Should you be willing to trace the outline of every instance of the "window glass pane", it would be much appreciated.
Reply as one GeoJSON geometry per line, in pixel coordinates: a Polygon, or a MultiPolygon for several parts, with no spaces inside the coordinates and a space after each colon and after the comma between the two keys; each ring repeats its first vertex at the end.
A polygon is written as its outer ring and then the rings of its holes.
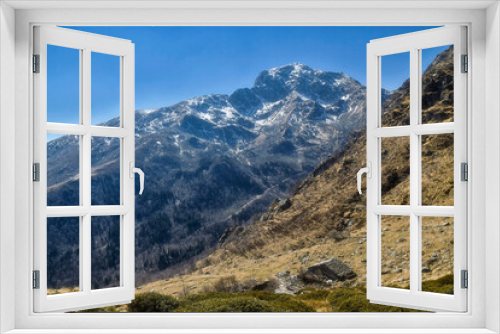
{"type": "Polygon", "coordinates": [[[409,137],[390,137],[381,139],[381,205],[410,205],[410,182],[409,178],[410,170],[410,141],[409,137]]]}
{"type": "Polygon", "coordinates": [[[96,125],[120,127],[120,56],[109,55],[95,52],[92,52],[91,59],[91,82],[92,80],[91,91],[92,96],[91,103],[91,124],[96,125]]]}
{"type": "Polygon", "coordinates": [[[422,140],[422,205],[443,206],[454,206],[454,134],[438,134],[436,135],[425,135],[421,136],[422,140]]]}
{"type": "Polygon", "coordinates": [[[80,158],[79,154],[80,150],[80,136],[71,135],[47,134],[47,206],[76,206],[80,205],[80,158]]]}
{"type": "Polygon", "coordinates": [[[91,285],[92,289],[100,289],[120,286],[120,216],[93,216],[91,219],[91,235],[92,239],[91,258],[92,273],[91,276],[91,285]]]}
{"type": "Polygon", "coordinates": [[[453,45],[449,46],[444,46],[426,49],[421,50],[422,86],[422,124],[430,123],[453,122],[454,116],[454,70],[453,45]]]}
{"type": "Polygon", "coordinates": [[[91,186],[91,205],[120,205],[120,162],[121,140],[118,138],[102,137],[92,137],[91,162],[92,167],[91,186]]]}
{"type": "Polygon", "coordinates": [[[454,267],[454,219],[451,217],[421,217],[422,234],[422,291],[443,293],[450,294],[454,293],[453,279],[454,267]],[[438,281],[429,282],[433,279],[438,281]]]}
{"type": "Polygon", "coordinates": [[[403,53],[381,56],[381,89],[380,96],[382,105],[381,112],[381,123],[383,127],[409,125],[410,121],[409,114],[410,116],[410,55],[408,51],[403,53]]]}
{"type": "Polygon", "coordinates": [[[47,45],[47,122],[80,124],[80,50],[51,45],[47,45]]]}
{"type": "Polygon", "coordinates": [[[410,281],[410,218],[407,216],[381,216],[381,285],[385,287],[393,287],[409,289],[410,281]]]}
{"type": "Polygon", "coordinates": [[[47,295],[66,293],[79,291],[79,249],[80,227],[80,217],[59,217],[55,218],[47,218],[47,295]]]}

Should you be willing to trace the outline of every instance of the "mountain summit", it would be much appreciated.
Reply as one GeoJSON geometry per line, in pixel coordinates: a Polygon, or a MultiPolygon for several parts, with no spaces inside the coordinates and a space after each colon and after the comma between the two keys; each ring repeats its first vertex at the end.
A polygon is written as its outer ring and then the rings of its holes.
{"type": "Polygon", "coordinates": [[[287,95],[294,91],[306,98],[323,104],[330,103],[334,103],[344,95],[339,96],[339,94],[345,93],[352,88],[352,84],[359,85],[359,82],[341,73],[320,71],[303,64],[294,63],[261,72],[257,78],[254,85],[253,92],[257,95],[263,96],[269,101],[276,101],[283,98],[287,95]]]}

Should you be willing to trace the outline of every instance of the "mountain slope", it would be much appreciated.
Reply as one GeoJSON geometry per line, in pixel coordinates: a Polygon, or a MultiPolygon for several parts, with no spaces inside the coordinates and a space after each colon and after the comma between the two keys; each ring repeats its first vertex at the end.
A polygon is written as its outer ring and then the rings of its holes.
{"type": "MultiPolygon", "coordinates": [[[[274,198],[284,196],[292,184],[309,173],[325,157],[342,149],[352,131],[365,128],[365,89],[358,81],[343,74],[316,70],[302,64],[291,64],[261,72],[252,88],[237,89],[232,95],[217,94],[197,97],[172,106],[136,113],[136,165],[144,170],[146,179],[144,195],[136,197],[136,270],[139,281],[191,259],[214,246],[224,231],[234,223],[246,225],[255,214],[265,209],[274,198]]],[[[48,142],[48,205],[78,205],[78,137],[65,136],[48,142]]],[[[119,204],[119,141],[115,139],[92,137],[92,204],[119,204]]],[[[74,248],[60,245],[51,252],[53,258],[49,265],[56,269],[74,248]]],[[[107,238],[97,238],[96,248],[105,262],[107,246],[99,243],[107,238]]],[[[72,284],[70,280],[59,276],[57,281],[50,282],[56,287],[72,284]]],[[[115,127],[120,120],[114,119],[102,125],[115,127]]],[[[96,268],[106,279],[106,269],[96,268]]],[[[116,267],[115,262],[108,262],[109,267],[116,267]]],[[[53,239],[59,238],[55,228],[53,239]]]]}
{"type": "MultiPolygon", "coordinates": [[[[263,282],[280,272],[289,271],[293,274],[301,273],[303,269],[332,257],[336,257],[351,267],[357,275],[355,279],[336,285],[366,285],[366,198],[356,192],[356,173],[366,163],[366,138],[364,130],[352,132],[343,150],[325,160],[291,192],[288,203],[275,201],[254,224],[247,226],[235,226],[227,231],[220,241],[219,248],[212,254],[197,262],[192,271],[181,276],[151,283],[138,288],[138,293],[153,290],[178,296],[187,289],[193,293],[200,292],[217,283],[221,276],[235,276],[233,280],[263,282]]],[[[453,172],[449,173],[453,160],[453,135],[422,136],[422,199],[424,203],[436,205],[453,205],[453,172]]],[[[423,74],[423,119],[427,122],[450,122],[453,118],[453,47],[439,55],[423,74]]],[[[403,217],[390,216],[382,219],[382,282],[386,285],[407,286],[409,278],[409,224],[403,217]]],[[[453,259],[453,219],[444,217],[435,218],[423,219],[423,280],[434,279],[452,273],[453,259]]],[[[408,146],[404,140],[397,138],[390,138],[387,152],[382,152],[384,160],[382,182],[385,202],[396,204],[406,204],[409,187],[409,170],[403,162],[408,159],[408,146]]],[[[409,115],[407,100],[409,95],[409,86],[407,81],[385,101],[383,118],[391,120],[391,126],[401,125],[409,115]]]]}

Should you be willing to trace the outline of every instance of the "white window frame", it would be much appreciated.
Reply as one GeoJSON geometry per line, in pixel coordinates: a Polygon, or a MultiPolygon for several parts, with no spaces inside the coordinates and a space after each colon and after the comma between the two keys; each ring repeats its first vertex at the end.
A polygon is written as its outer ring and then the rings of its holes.
{"type": "MultiPolygon", "coordinates": [[[[2,210],[0,262],[2,273],[0,280],[2,330],[16,329],[15,333],[34,333],[42,329],[67,333],[83,328],[94,334],[111,330],[133,333],[133,328],[166,329],[161,332],[181,332],[182,328],[192,330],[183,332],[243,332],[245,328],[253,328],[253,332],[288,332],[415,333],[417,328],[423,333],[489,333],[500,331],[499,260],[500,231],[497,223],[500,217],[500,178],[498,171],[500,156],[499,116],[500,66],[500,13],[497,2],[451,2],[443,1],[423,2],[413,1],[397,2],[371,1],[368,9],[365,2],[340,1],[334,2],[297,1],[287,2],[276,1],[232,4],[213,1],[201,3],[155,2],[103,2],[84,1],[74,4],[79,10],[65,2],[26,2],[8,1],[0,4],[0,39],[1,99],[1,128],[0,172],[15,171],[15,211],[9,211],[7,198],[11,191],[2,186],[0,204],[2,210]],[[32,186],[30,179],[32,148],[32,112],[30,64],[33,24],[55,24],[68,26],[73,25],[431,25],[466,24],[469,28],[469,54],[471,58],[469,82],[469,114],[468,131],[472,134],[468,143],[470,158],[469,220],[474,229],[469,228],[469,253],[470,287],[468,291],[469,309],[468,313],[404,314],[189,314],[34,314],[32,310],[31,269],[31,232],[33,217],[31,198],[32,186]],[[5,141],[10,132],[5,129],[9,125],[15,128],[15,148],[5,141]],[[7,84],[15,81],[15,100],[4,95],[14,90],[7,84]],[[15,104],[15,116],[5,109],[15,104]],[[486,184],[485,170],[492,173],[486,184]],[[15,226],[5,219],[15,217],[15,226]],[[124,9],[125,5],[144,10],[124,9]],[[494,256],[485,259],[486,250],[494,256]],[[15,64],[15,74],[8,69],[15,64]],[[9,5],[19,8],[15,13],[9,5]],[[10,157],[16,163],[7,163],[10,157]],[[15,61],[11,60],[15,48],[15,61]],[[15,42],[12,34],[15,29],[15,42]]],[[[0,174],[1,180],[13,186],[14,182],[9,182],[10,175],[0,174]]]]}
{"type": "Polygon", "coordinates": [[[70,311],[128,303],[135,297],[135,246],[134,242],[135,226],[135,201],[133,172],[135,152],[134,50],[134,44],[127,40],[115,38],[57,27],[34,26],[34,53],[39,56],[38,73],[33,74],[34,92],[34,162],[39,164],[39,181],[33,184],[34,199],[34,269],[39,271],[39,288],[34,290],[34,312],[70,311]],[[79,91],[80,99],[79,124],[71,124],[47,122],[47,44],[78,50],[80,65],[79,91]],[[79,291],[47,296],[47,217],[79,217],[79,291]],[[79,137],[79,206],[47,206],[47,133],[74,135],[79,137]],[[119,287],[91,290],[91,219],[98,216],[120,216],[120,278],[119,287]],[[94,52],[116,56],[120,63],[120,77],[118,82],[120,94],[119,113],[120,121],[119,128],[91,125],[91,84],[92,80],[91,57],[94,52]],[[91,205],[91,155],[92,137],[108,137],[120,139],[120,205],[91,205]]]}
{"type": "Polygon", "coordinates": [[[464,312],[467,308],[467,290],[461,287],[461,270],[467,270],[467,182],[461,180],[461,163],[467,163],[467,73],[461,72],[461,55],[467,55],[466,26],[449,26],[374,40],[367,45],[367,159],[371,175],[367,182],[367,298],[372,302],[427,310],[464,312]],[[454,217],[454,259],[453,263],[454,283],[454,291],[452,295],[425,292],[421,290],[422,257],[421,218],[426,216],[431,217],[454,217]],[[445,123],[422,124],[422,85],[421,50],[448,45],[454,45],[454,121],[445,123]],[[454,133],[454,206],[441,206],[423,205],[421,198],[422,191],[421,174],[421,136],[425,135],[454,133]],[[381,220],[384,215],[408,216],[410,225],[409,240],[410,289],[403,289],[384,287],[381,282],[382,274],[382,231],[381,220]],[[410,95],[409,125],[401,126],[383,127],[382,120],[381,86],[382,82],[382,57],[399,53],[409,53],[410,95]],[[410,205],[383,205],[381,198],[382,194],[381,155],[382,148],[381,139],[391,137],[409,138],[410,150],[409,164],[410,168],[410,205]]]}

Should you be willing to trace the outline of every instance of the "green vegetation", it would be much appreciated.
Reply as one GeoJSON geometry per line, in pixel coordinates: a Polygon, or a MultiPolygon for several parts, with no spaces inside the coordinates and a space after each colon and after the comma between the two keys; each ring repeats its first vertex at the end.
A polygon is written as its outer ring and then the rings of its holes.
{"type": "Polygon", "coordinates": [[[147,293],[137,294],[132,302],[128,306],[128,312],[170,312],[179,307],[181,303],[174,297],[153,292],[149,292],[147,293]]]}
{"type": "MultiPolygon", "coordinates": [[[[210,292],[191,295],[180,299],[167,295],[151,292],[137,294],[135,298],[127,307],[127,312],[183,312],[187,313],[216,312],[314,312],[318,311],[339,312],[422,312],[417,310],[373,304],[366,297],[366,287],[346,287],[331,289],[320,289],[308,287],[303,289],[299,295],[280,294],[266,291],[230,292],[210,292]]],[[[453,275],[447,275],[438,279],[422,282],[422,291],[453,294],[453,275]]],[[[114,306],[92,309],[79,312],[119,312],[118,308],[114,306]]]]}
{"type": "Polygon", "coordinates": [[[297,297],[298,299],[303,300],[326,300],[332,291],[328,290],[312,288],[305,288],[300,291],[300,293],[297,297]]]}
{"type": "MultiPolygon", "coordinates": [[[[361,287],[356,287],[354,288],[346,288],[336,289],[332,291],[329,297],[329,301],[332,307],[332,312],[420,312],[415,310],[410,309],[373,304],[366,299],[366,289],[361,287]]],[[[437,279],[422,282],[422,291],[446,294],[453,294],[454,287],[453,283],[454,277],[453,275],[447,275],[437,279]]],[[[405,289],[409,289],[409,287],[405,287],[405,289]]]]}
{"type": "Polygon", "coordinates": [[[363,287],[347,287],[333,290],[328,299],[329,302],[332,307],[332,312],[420,312],[418,311],[404,308],[387,306],[370,303],[370,301],[366,299],[366,289],[363,287]]]}
{"type": "Polygon", "coordinates": [[[454,275],[447,275],[435,280],[431,280],[422,282],[422,291],[439,293],[446,294],[454,294],[454,275]]]}
{"type": "Polygon", "coordinates": [[[271,303],[253,298],[235,297],[236,298],[224,299],[217,299],[219,298],[209,299],[182,307],[175,312],[248,312],[286,312],[286,309],[280,308],[271,303]]]}
{"type": "MultiPolygon", "coordinates": [[[[315,310],[292,296],[270,292],[260,291],[235,293],[219,292],[212,292],[194,295],[181,299],[177,299],[171,296],[153,292],[138,294],[134,300],[127,307],[128,312],[314,312],[315,310]]],[[[97,309],[93,312],[106,312],[97,309]]]]}
{"type": "Polygon", "coordinates": [[[294,296],[283,294],[277,294],[272,292],[262,291],[254,291],[250,292],[233,293],[219,292],[212,292],[189,296],[181,301],[182,306],[174,312],[314,312],[315,310],[311,307],[298,300],[294,296]]]}

